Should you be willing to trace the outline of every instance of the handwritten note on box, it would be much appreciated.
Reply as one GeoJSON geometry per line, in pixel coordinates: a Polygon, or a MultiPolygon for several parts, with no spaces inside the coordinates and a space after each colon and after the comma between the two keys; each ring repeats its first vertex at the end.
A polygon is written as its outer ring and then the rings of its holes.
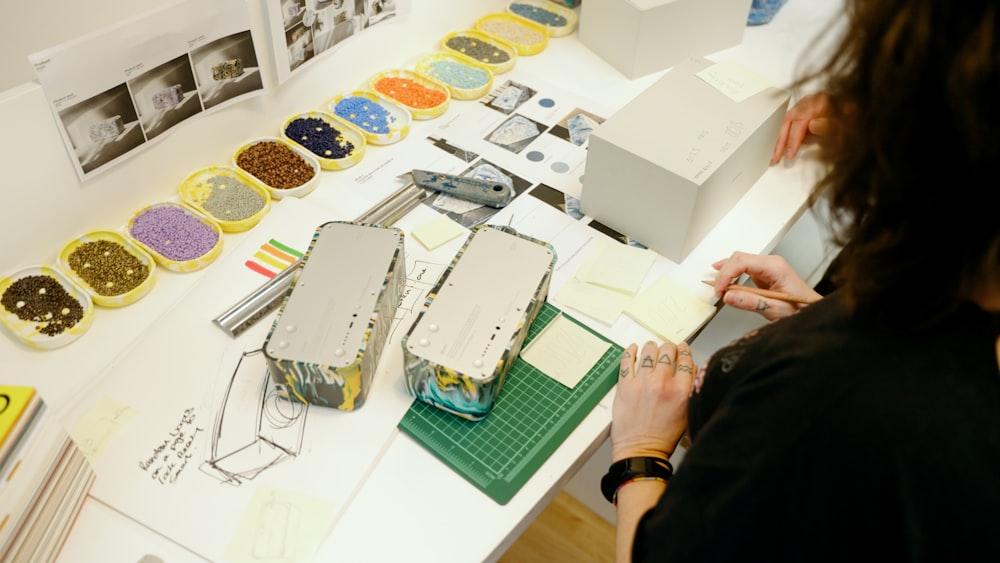
{"type": "Polygon", "coordinates": [[[736,102],[740,102],[772,86],[766,79],[744,66],[734,61],[725,61],[713,65],[698,72],[697,76],[736,102]]]}

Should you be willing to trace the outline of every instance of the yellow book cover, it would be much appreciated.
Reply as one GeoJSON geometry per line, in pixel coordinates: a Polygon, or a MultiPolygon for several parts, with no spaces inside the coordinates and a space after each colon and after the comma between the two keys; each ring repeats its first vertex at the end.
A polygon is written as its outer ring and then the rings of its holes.
{"type": "Polygon", "coordinates": [[[17,427],[22,415],[31,410],[38,400],[35,388],[26,386],[20,386],[0,385],[0,447],[4,446],[13,429],[17,427]]]}

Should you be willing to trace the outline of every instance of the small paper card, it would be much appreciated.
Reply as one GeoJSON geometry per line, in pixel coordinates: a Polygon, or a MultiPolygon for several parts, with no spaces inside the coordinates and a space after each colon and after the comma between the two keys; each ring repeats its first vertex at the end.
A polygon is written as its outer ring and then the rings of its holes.
{"type": "Polygon", "coordinates": [[[688,338],[713,316],[716,308],[672,280],[664,276],[659,278],[650,286],[638,294],[626,307],[624,312],[646,328],[661,338],[676,343],[682,342],[688,338]]]}
{"type": "Polygon", "coordinates": [[[428,250],[432,250],[465,233],[465,229],[453,221],[446,215],[439,215],[438,217],[412,230],[410,234],[428,250]]]}
{"type": "Polygon", "coordinates": [[[585,262],[580,266],[575,275],[578,280],[602,286],[632,295],[637,291],[655,259],[656,255],[653,251],[601,239],[596,241],[585,262]]]}
{"type": "Polygon", "coordinates": [[[584,328],[559,314],[520,353],[521,358],[555,380],[572,389],[579,383],[610,347],[611,343],[598,337],[584,328]]]}

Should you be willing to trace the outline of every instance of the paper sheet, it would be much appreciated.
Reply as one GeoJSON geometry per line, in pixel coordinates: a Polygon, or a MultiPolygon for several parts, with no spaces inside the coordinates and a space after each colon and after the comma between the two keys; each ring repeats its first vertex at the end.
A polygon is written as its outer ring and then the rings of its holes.
{"type": "Polygon", "coordinates": [[[588,372],[610,347],[610,343],[598,337],[560,314],[525,348],[521,352],[520,356],[545,374],[572,389],[585,377],[588,372]]]}
{"type": "Polygon", "coordinates": [[[607,240],[596,241],[586,260],[576,272],[575,277],[581,281],[598,285],[632,295],[638,290],[656,257],[656,253],[650,250],[612,242],[607,240]]]}
{"type": "Polygon", "coordinates": [[[706,302],[666,276],[661,276],[652,285],[641,292],[626,307],[624,312],[661,338],[676,343],[686,340],[715,314],[715,307],[706,302]]]}
{"type": "Polygon", "coordinates": [[[584,282],[574,278],[569,280],[559,288],[554,297],[562,305],[574,309],[610,325],[614,323],[621,314],[624,308],[631,300],[632,296],[618,291],[610,290],[604,287],[584,282]]]}
{"type": "Polygon", "coordinates": [[[411,231],[412,236],[428,250],[433,250],[446,243],[462,235],[467,233],[466,229],[454,222],[446,215],[441,215],[419,226],[411,231]]]}
{"type": "Polygon", "coordinates": [[[250,15],[246,3],[240,0],[184,0],[166,5],[82,38],[35,53],[29,56],[53,113],[73,165],[81,180],[107,169],[150,145],[172,129],[210,109],[216,109],[264,92],[264,82],[251,31],[250,15]]]}

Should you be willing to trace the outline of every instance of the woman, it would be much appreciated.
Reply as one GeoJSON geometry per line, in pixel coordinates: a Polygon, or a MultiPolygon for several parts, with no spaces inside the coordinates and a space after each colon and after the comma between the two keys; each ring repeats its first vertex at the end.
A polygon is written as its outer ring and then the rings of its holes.
{"type": "Polygon", "coordinates": [[[1000,0],[845,0],[848,25],[829,62],[804,81],[818,79],[829,103],[818,155],[828,168],[812,194],[831,208],[835,240],[844,246],[838,259],[837,290],[811,305],[802,307],[725,289],[735,277],[748,273],[758,286],[818,298],[782,259],[737,253],[717,263],[716,291],[727,303],[762,312],[775,321],[720,350],[698,371],[687,344],[632,344],[623,355],[611,427],[612,465],[601,487],[618,505],[618,561],[937,561],[998,560],[1000,553],[1000,234],[995,171],[1000,152],[1000,0]],[[667,461],[686,431],[692,440],[674,476],[667,461]]]}

